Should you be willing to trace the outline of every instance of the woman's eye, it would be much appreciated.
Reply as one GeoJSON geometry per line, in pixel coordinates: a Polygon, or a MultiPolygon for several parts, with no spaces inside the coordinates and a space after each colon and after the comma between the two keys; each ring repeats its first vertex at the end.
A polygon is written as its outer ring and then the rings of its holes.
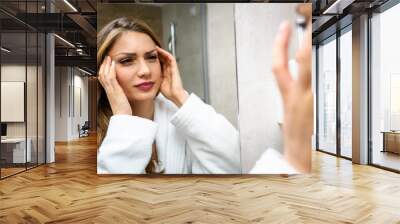
{"type": "Polygon", "coordinates": [[[156,55],[150,55],[148,58],[148,59],[153,61],[157,59],[159,57],[156,55]]]}
{"type": "Polygon", "coordinates": [[[121,62],[119,63],[124,65],[132,63],[134,61],[131,59],[124,59],[120,61],[121,62]]]}

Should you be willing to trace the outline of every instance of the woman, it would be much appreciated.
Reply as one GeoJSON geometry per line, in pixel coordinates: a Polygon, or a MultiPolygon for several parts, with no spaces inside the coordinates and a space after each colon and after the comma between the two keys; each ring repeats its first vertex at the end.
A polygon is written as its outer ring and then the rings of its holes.
{"type": "Polygon", "coordinates": [[[221,115],[216,113],[213,108],[203,102],[194,94],[189,94],[184,90],[175,58],[161,47],[160,42],[148,26],[142,22],[125,18],[119,18],[106,25],[98,34],[98,46],[97,61],[101,63],[99,70],[99,80],[103,88],[100,95],[98,117],[98,138],[101,142],[98,154],[98,174],[105,174],[110,173],[121,174],[128,173],[132,174],[155,173],[182,174],[191,173],[241,173],[239,138],[238,131],[221,115]]]}

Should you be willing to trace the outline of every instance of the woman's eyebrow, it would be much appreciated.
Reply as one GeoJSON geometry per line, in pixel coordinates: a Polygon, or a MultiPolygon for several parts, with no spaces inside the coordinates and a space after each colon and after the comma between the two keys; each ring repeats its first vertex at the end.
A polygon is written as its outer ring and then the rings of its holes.
{"type": "Polygon", "coordinates": [[[156,49],[152,49],[154,50],[151,50],[145,53],[145,55],[148,55],[156,51],[156,49]]]}
{"type": "Polygon", "coordinates": [[[135,53],[126,52],[122,52],[114,55],[115,56],[122,55],[127,56],[136,57],[137,54],[135,53]]]}
{"type": "MultiPolygon", "coordinates": [[[[128,52],[122,52],[114,55],[115,56],[122,55],[132,57],[136,57],[137,55],[136,53],[128,52]]],[[[145,53],[145,55],[148,55],[156,51],[156,49],[152,49],[154,50],[151,50],[145,53]]]]}

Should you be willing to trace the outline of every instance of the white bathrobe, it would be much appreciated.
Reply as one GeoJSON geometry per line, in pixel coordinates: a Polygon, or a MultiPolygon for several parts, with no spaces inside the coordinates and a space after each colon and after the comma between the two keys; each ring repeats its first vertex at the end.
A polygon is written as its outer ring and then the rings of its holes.
{"type": "MultiPolygon", "coordinates": [[[[233,127],[225,117],[219,114],[210,106],[202,102],[195,94],[191,94],[184,104],[179,108],[160,94],[155,101],[155,108],[154,121],[136,116],[126,115],[115,115],[111,117],[106,135],[99,149],[97,159],[97,174],[144,174],[151,157],[152,145],[155,140],[158,158],[167,174],[241,174],[239,132],[233,127]]],[[[279,153],[272,149],[268,149],[264,155],[271,154],[268,158],[275,166],[262,166],[262,162],[255,165],[255,173],[291,173],[295,172],[281,157],[279,153]]]]}

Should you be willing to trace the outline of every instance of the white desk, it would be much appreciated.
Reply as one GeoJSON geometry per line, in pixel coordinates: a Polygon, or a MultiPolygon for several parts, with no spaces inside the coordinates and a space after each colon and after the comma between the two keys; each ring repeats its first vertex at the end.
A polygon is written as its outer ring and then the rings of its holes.
{"type": "Polygon", "coordinates": [[[25,138],[7,138],[5,139],[1,139],[1,144],[8,145],[14,145],[13,150],[13,163],[20,163],[31,162],[31,148],[32,142],[30,138],[27,138],[27,143],[28,141],[26,153],[25,155],[25,138]],[[27,159],[26,161],[24,160],[27,159]]]}

